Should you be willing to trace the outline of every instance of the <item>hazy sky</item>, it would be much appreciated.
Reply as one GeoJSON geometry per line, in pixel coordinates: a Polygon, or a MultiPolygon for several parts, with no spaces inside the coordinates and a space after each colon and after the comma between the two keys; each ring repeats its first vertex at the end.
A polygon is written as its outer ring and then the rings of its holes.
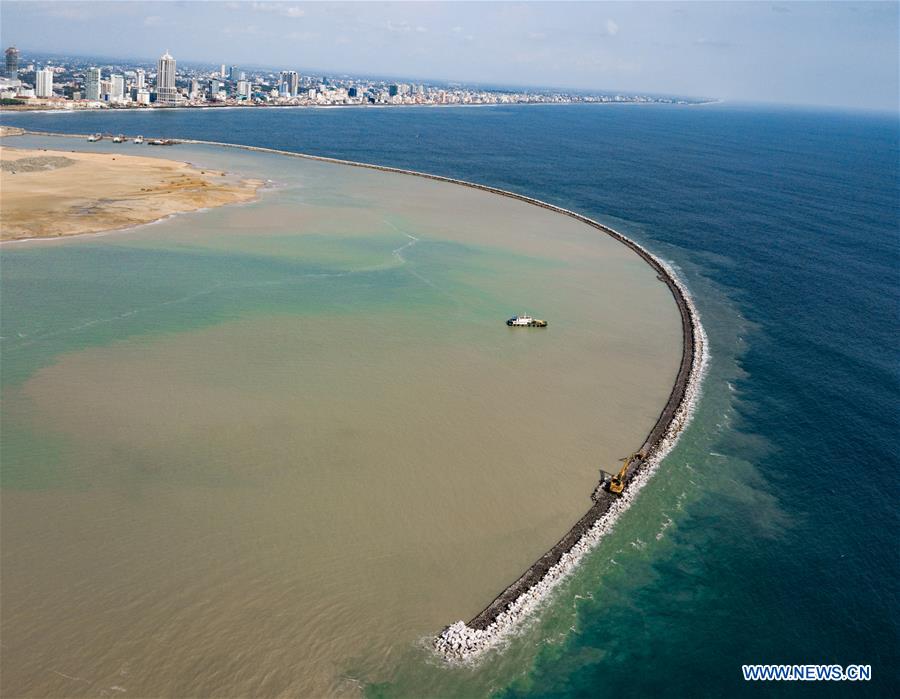
{"type": "Polygon", "coordinates": [[[839,105],[898,110],[898,2],[861,3],[787,2],[690,2],[686,3],[524,2],[129,2],[20,2],[4,0],[0,6],[0,37],[4,46],[15,44],[26,51],[154,58],[167,49],[179,60],[268,65],[298,70],[361,73],[479,82],[682,94],[740,100],[839,105]]]}

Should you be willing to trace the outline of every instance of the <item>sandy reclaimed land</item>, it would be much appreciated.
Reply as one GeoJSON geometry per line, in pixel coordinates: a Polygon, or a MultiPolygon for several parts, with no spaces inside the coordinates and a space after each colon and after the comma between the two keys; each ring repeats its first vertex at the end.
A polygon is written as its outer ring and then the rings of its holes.
{"type": "Polygon", "coordinates": [[[22,149],[2,146],[0,153],[0,240],[59,237],[112,230],[154,221],[172,214],[252,200],[263,183],[258,180],[240,180],[217,171],[196,169],[187,163],[150,157],[111,154],[22,149]]]}

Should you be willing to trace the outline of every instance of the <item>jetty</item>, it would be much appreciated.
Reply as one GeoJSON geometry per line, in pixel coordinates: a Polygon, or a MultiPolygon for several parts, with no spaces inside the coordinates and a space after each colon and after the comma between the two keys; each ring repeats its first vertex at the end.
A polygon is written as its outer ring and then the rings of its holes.
{"type": "MultiPolygon", "coordinates": [[[[650,459],[654,455],[672,425],[677,412],[684,402],[692,370],[697,360],[695,319],[688,301],[680,286],[669,272],[657,259],[642,248],[617,232],[600,224],[576,215],[587,223],[620,240],[631,248],[656,270],[660,280],[667,284],[679,309],[682,321],[682,357],[675,383],[666,402],[650,432],[630,463],[630,467],[624,477],[624,491],[645,470],[650,459]]],[[[602,479],[591,495],[592,506],[553,547],[530,566],[524,573],[497,596],[493,601],[466,624],[469,628],[483,631],[488,629],[511,604],[542,580],[553,567],[588,533],[592,526],[606,515],[619,497],[604,488],[602,479]]]]}

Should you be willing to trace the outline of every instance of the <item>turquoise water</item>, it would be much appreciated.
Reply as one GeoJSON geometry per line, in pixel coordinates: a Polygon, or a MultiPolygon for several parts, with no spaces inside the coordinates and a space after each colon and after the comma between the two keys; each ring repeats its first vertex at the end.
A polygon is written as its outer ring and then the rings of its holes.
{"type": "MultiPolygon", "coordinates": [[[[372,677],[366,691],[373,696],[731,696],[761,691],[741,682],[740,665],[747,662],[872,664],[873,682],[861,686],[823,685],[802,688],[820,694],[896,695],[898,658],[897,446],[898,424],[898,129],[896,116],[730,107],[583,107],[418,110],[254,111],[4,116],[5,124],[84,133],[99,130],[228,140],[420,169],[512,189],[577,210],[621,228],[678,265],[695,296],[710,338],[713,362],[694,424],[618,528],[507,651],[472,669],[447,669],[413,646],[389,677],[372,677]]],[[[767,694],[795,693],[797,686],[769,686],[767,694]]]]}

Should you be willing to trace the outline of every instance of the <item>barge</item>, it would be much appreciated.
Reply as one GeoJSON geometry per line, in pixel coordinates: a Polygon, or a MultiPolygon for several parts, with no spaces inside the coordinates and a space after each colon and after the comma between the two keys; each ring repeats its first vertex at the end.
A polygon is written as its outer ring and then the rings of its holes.
{"type": "Polygon", "coordinates": [[[506,321],[507,326],[514,327],[547,327],[548,323],[544,320],[536,319],[528,315],[518,315],[511,318],[506,321]]]}

